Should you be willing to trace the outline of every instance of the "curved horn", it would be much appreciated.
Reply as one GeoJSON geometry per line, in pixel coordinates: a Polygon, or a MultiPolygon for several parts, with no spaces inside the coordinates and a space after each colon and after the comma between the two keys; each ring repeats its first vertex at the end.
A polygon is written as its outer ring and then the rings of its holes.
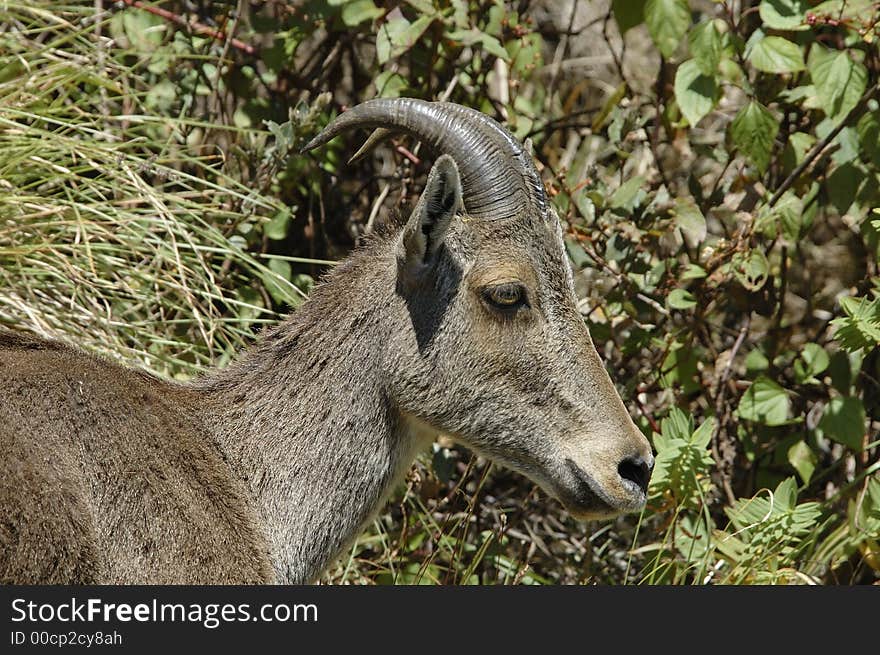
{"type": "Polygon", "coordinates": [[[478,111],[454,103],[432,102],[409,98],[371,100],[351,108],[341,114],[302,148],[303,152],[322,145],[344,131],[356,128],[383,129],[378,139],[371,137],[365,145],[373,145],[390,131],[407,133],[426,143],[436,152],[452,156],[459,168],[466,211],[470,216],[496,219],[520,215],[524,209],[535,208],[543,218],[548,210],[542,181],[529,154],[512,134],[494,120],[478,111]]]}

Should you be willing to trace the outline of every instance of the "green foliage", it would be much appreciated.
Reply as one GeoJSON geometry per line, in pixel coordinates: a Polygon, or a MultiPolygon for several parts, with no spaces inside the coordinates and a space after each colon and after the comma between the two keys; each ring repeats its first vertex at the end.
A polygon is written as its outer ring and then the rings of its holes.
{"type": "Polygon", "coordinates": [[[809,70],[816,92],[819,104],[828,117],[837,122],[845,117],[854,108],[865,90],[868,74],[864,65],[853,60],[851,53],[845,50],[837,51],[828,50],[818,45],[810,51],[809,70]]]}
{"type": "Polygon", "coordinates": [[[834,337],[845,350],[852,351],[874,348],[880,345],[880,298],[870,301],[866,298],[845,297],[840,299],[840,305],[846,315],[832,320],[835,329],[834,337]]]}
{"type": "Polygon", "coordinates": [[[800,560],[815,541],[817,524],[822,514],[821,504],[817,502],[797,503],[797,488],[794,478],[787,478],[773,490],[760,493],[749,499],[739,499],[727,511],[732,529],[715,533],[715,541],[720,555],[731,567],[727,582],[739,583],[748,582],[763,584],[798,582],[797,569],[800,560]]]}
{"type": "Polygon", "coordinates": [[[784,38],[776,36],[766,36],[756,31],[746,48],[746,58],[756,69],[763,72],[780,74],[797,72],[805,68],[801,49],[794,43],[784,38]]]}
{"type": "Polygon", "coordinates": [[[298,3],[246,1],[235,15],[230,3],[201,3],[198,15],[176,0],[160,3],[183,23],[123,3],[38,1],[0,5],[0,190],[0,323],[69,339],[164,374],[186,379],[213,362],[223,364],[264,325],[298,304],[323,272],[390,211],[412,205],[432,161],[411,139],[395,136],[349,166],[364,134],[342,135],[316,153],[298,154],[300,145],[339,111],[372,97],[410,96],[459,102],[487,113],[533,144],[535,158],[563,226],[582,311],[594,340],[637,423],[652,439],[658,457],[644,514],[586,528],[530,483],[445,442],[420,460],[381,517],[326,580],[359,583],[843,583],[876,581],[880,565],[880,298],[880,110],[877,5],[869,0],[766,0],[750,5],[663,0],[601,3],[505,2],[501,0],[308,0],[298,3]]]}
{"type": "Polygon", "coordinates": [[[645,20],[652,38],[663,56],[669,57],[674,54],[689,28],[691,21],[687,0],[646,0],[644,12],[645,20]]]}
{"type": "Polygon", "coordinates": [[[779,130],[779,122],[768,109],[758,102],[753,100],[743,107],[736,115],[730,125],[729,132],[733,146],[742,152],[756,167],[760,173],[765,172],[769,166],[773,147],[773,143],[779,130]]]}
{"type": "Polygon", "coordinates": [[[807,11],[810,7],[810,3],[805,0],[761,0],[759,7],[759,13],[762,21],[767,28],[786,31],[790,30],[795,31],[809,29],[805,20],[807,11]]]}
{"type": "Polygon", "coordinates": [[[822,415],[818,428],[832,439],[847,446],[856,451],[861,450],[863,437],[865,433],[865,411],[860,399],[853,397],[834,397],[827,405],[822,415]]]}
{"type": "Polygon", "coordinates": [[[696,58],[685,62],[678,68],[675,80],[675,95],[682,113],[691,125],[695,125],[714,108],[717,101],[718,89],[714,75],[704,74],[700,63],[696,58]]]}
{"type": "Polygon", "coordinates": [[[689,50],[699,70],[702,75],[715,77],[722,58],[723,50],[722,34],[714,20],[707,20],[694,26],[688,35],[689,50]]]}
{"type": "Polygon", "coordinates": [[[674,407],[667,418],[661,422],[661,432],[653,434],[653,442],[656,453],[655,469],[651,481],[651,495],[655,502],[660,498],[673,501],[679,508],[691,508],[698,507],[712,490],[712,483],[710,473],[714,461],[707,449],[715,426],[714,419],[707,420],[695,431],[693,417],[674,407]]]}
{"type": "Polygon", "coordinates": [[[769,426],[776,426],[783,425],[788,422],[790,411],[790,399],[785,389],[774,381],[760,375],[741,397],[737,411],[739,418],[760,423],[769,426]]]}

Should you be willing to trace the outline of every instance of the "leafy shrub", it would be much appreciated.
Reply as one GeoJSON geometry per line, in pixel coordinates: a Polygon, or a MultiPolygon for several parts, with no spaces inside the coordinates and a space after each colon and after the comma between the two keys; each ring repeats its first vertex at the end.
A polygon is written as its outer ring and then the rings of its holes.
{"type": "Polygon", "coordinates": [[[317,153],[298,157],[297,147],[338,111],[371,97],[403,95],[454,101],[482,110],[531,141],[548,190],[563,221],[583,315],[638,424],[653,440],[658,462],[645,512],[585,529],[528,482],[444,442],[416,465],[388,511],[326,578],[336,582],[856,583],[876,581],[880,557],[880,429],[880,137],[878,4],[867,0],[575,2],[476,0],[329,0],[210,3],[157,2],[144,8],[81,0],[59,5],[43,0],[0,7],[0,141],[0,322],[75,339],[182,378],[231,355],[260,325],[297,304],[316,278],[386,212],[412,204],[429,169],[415,143],[397,138],[349,166],[358,134],[339,138],[317,153]]]}

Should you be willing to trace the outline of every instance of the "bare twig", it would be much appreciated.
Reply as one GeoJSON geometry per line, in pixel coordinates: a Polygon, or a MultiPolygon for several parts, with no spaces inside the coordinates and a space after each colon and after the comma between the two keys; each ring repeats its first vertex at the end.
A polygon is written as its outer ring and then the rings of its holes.
{"type": "Polygon", "coordinates": [[[864,94],[856,105],[838,125],[824,138],[818,142],[802,161],[781,184],[769,201],[768,206],[774,206],[795,181],[803,174],[844,128],[860,117],[866,108],[870,99],[880,91],[880,84],[876,84],[864,94]]]}
{"type": "MultiPolygon", "coordinates": [[[[579,243],[587,255],[614,277],[618,284],[622,284],[626,288],[632,287],[632,281],[621,273],[613,269],[607,261],[592,248],[577,231],[572,231],[573,236],[578,239],[579,243]]],[[[635,297],[649,305],[663,315],[668,316],[669,312],[665,307],[656,300],[640,292],[636,292],[635,297]]]]}
{"type": "Polygon", "coordinates": [[[661,432],[660,426],[638,397],[638,392],[633,397],[635,402],[639,409],[641,413],[645,418],[648,422],[654,432],[659,433],[661,432]]]}
{"type": "MultiPolygon", "coordinates": [[[[106,49],[102,31],[103,21],[98,19],[104,11],[103,0],[94,0],[94,6],[96,18],[94,27],[94,31],[96,54],[96,66],[101,75],[106,75],[106,49]]],[[[110,114],[109,107],[109,102],[107,90],[104,85],[98,85],[100,101],[99,107],[103,121],[105,121],[110,114]]],[[[105,122],[101,122],[101,129],[106,131],[107,127],[105,122]]]]}
{"type": "MultiPolygon", "coordinates": [[[[623,33],[621,35],[622,48],[620,57],[615,50],[608,34],[608,28],[612,18],[613,12],[613,6],[609,2],[609,9],[603,20],[602,33],[604,39],[607,45],[612,58],[621,81],[629,87],[627,80],[624,73],[623,66],[622,57],[625,51],[625,45],[623,33]]],[[[575,5],[578,3],[572,3],[575,5]]]]}
{"type": "Polygon", "coordinates": [[[231,36],[231,35],[162,8],[149,5],[139,0],[122,0],[128,6],[146,11],[175,24],[193,31],[194,33],[225,42],[237,49],[250,55],[257,55],[257,49],[253,46],[231,36]]]}
{"type": "Polygon", "coordinates": [[[575,117],[586,115],[590,116],[602,110],[601,106],[574,111],[567,113],[563,116],[545,122],[535,127],[526,134],[526,138],[531,138],[540,133],[570,128],[578,128],[591,127],[593,121],[587,122],[581,122],[570,120],[575,117]]]}
{"type": "Polygon", "coordinates": [[[365,227],[365,232],[371,232],[376,218],[377,217],[382,205],[389,194],[390,188],[390,184],[386,184],[373,204],[372,208],[365,227]]]}
{"type": "Polygon", "coordinates": [[[783,245],[781,255],[780,287],[777,310],[774,317],[773,326],[775,329],[779,329],[783,316],[785,300],[785,296],[787,291],[788,275],[788,250],[787,246],[783,245]]]}
{"type": "Polygon", "coordinates": [[[661,56],[660,61],[660,68],[657,80],[655,86],[655,101],[654,106],[655,112],[654,121],[649,136],[649,144],[659,176],[664,186],[672,193],[669,181],[665,173],[661,157],[659,151],[659,145],[660,129],[662,122],[663,111],[662,107],[665,105],[666,65],[666,58],[661,56]]]}
{"type": "Polygon", "coordinates": [[[713,456],[718,465],[718,469],[722,480],[722,484],[730,506],[735,502],[736,498],[731,485],[730,473],[726,464],[722,461],[719,444],[720,434],[727,420],[727,413],[724,408],[727,384],[731,374],[734,360],[745,339],[750,327],[751,319],[750,313],[746,318],[731,349],[729,358],[722,373],[716,385],[715,396],[715,412],[716,422],[711,441],[713,456]]]}
{"type": "MultiPolygon", "coordinates": [[[[220,83],[223,71],[223,64],[227,58],[229,49],[234,39],[226,39],[224,45],[223,50],[219,58],[213,83],[214,95],[218,114],[223,111],[223,104],[220,95],[220,83]]],[[[239,0],[237,6],[227,33],[231,36],[235,33],[243,8],[244,0],[239,0]]]]}
{"type": "Polygon", "coordinates": [[[552,73],[547,89],[546,99],[546,108],[549,110],[552,104],[553,93],[557,82],[562,63],[569,45],[569,33],[572,29],[576,15],[578,4],[577,2],[572,2],[567,32],[563,34],[556,49],[551,67],[552,73]]]}

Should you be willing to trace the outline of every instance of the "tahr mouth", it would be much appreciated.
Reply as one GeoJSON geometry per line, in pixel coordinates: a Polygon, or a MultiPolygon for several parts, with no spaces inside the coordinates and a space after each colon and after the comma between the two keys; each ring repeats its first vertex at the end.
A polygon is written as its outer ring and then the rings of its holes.
{"type": "Polygon", "coordinates": [[[610,518],[624,513],[641,510],[646,501],[646,493],[636,484],[622,479],[622,486],[625,493],[624,497],[613,497],[588,473],[571,459],[567,458],[563,461],[569,473],[568,480],[570,484],[560,491],[560,499],[569,511],[579,518],[590,519],[610,518]]]}

